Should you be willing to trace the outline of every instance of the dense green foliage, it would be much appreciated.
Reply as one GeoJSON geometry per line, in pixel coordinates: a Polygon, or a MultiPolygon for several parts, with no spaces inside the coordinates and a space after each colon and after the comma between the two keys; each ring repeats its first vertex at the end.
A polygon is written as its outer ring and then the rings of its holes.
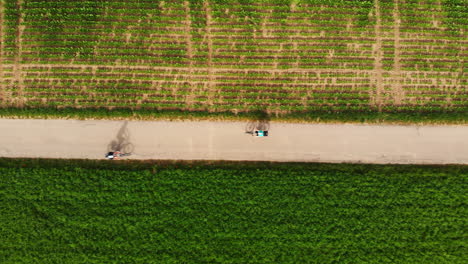
{"type": "Polygon", "coordinates": [[[447,112],[468,113],[468,78],[464,70],[466,66],[466,32],[468,28],[468,6],[461,0],[218,0],[150,0],[82,0],[78,1],[58,0],[4,0],[0,10],[3,16],[0,80],[0,107],[61,107],[144,110],[153,111],[246,112],[262,110],[278,114],[290,114],[307,119],[310,112],[354,112],[357,119],[365,119],[368,111],[427,113],[435,119],[447,112]]]}
{"type": "Polygon", "coordinates": [[[334,164],[214,163],[136,163],[89,161],[27,160],[0,159],[0,263],[263,263],[465,263],[467,249],[465,228],[468,223],[466,192],[468,176],[468,167],[459,166],[390,166],[334,164]]]}

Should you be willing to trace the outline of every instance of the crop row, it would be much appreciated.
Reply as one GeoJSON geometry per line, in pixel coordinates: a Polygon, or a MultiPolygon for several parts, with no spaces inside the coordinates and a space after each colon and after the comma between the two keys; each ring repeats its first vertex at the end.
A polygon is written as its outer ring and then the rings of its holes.
{"type": "MultiPolygon", "coordinates": [[[[375,44],[375,38],[352,36],[342,36],[338,31],[336,36],[311,36],[307,37],[301,36],[294,36],[276,37],[278,36],[248,38],[244,36],[240,37],[227,36],[217,36],[212,38],[214,44],[238,47],[241,46],[249,47],[257,44],[262,47],[276,46],[277,47],[292,47],[311,46],[328,44],[332,46],[346,46],[350,44],[364,46],[375,44]]],[[[25,43],[36,43],[46,47],[48,43],[55,45],[58,44],[64,45],[64,42],[75,42],[85,44],[87,41],[94,44],[90,46],[95,46],[101,42],[104,46],[109,40],[109,42],[119,43],[124,46],[133,43],[141,45],[144,44],[149,46],[153,44],[174,45],[186,44],[187,38],[186,34],[172,34],[169,32],[164,32],[167,34],[158,34],[142,35],[138,34],[128,39],[125,35],[105,34],[100,34],[100,40],[96,39],[97,34],[83,34],[74,30],[66,35],[57,35],[53,38],[40,41],[33,36],[41,37],[44,35],[40,32],[29,32],[30,39],[24,39],[25,43]]],[[[418,46],[423,46],[430,49],[435,48],[447,48],[460,49],[460,44],[468,43],[459,39],[451,40],[448,39],[428,38],[425,35],[424,38],[415,36],[415,38],[400,38],[401,45],[407,45],[411,47],[418,46]]],[[[205,36],[190,38],[193,43],[203,43],[207,40],[205,36]]],[[[382,38],[388,47],[394,38],[382,38]]]]}
{"type": "MultiPolygon", "coordinates": [[[[209,69],[207,68],[188,68],[137,66],[114,66],[110,67],[97,65],[93,66],[89,65],[69,65],[68,67],[63,65],[55,65],[43,66],[35,64],[35,66],[23,65],[21,70],[32,73],[46,71],[55,75],[62,73],[74,74],[78,72],[83,73],[87,72],[93,75],[102,73],[102,76],[110,75],[117,78],[114,74],[118,74],[125,78],[138,76],[149,77],[148,74],[157,77],[170,77],[174,75],[178,78],[190,78],[202,75],[206,75],[209,69]]],[[[302,80],[305,81],[309,80],[313,81],[319,78],[333,77],[338,80],[344,78],[345,81],[358,81],[364,77],[368,79],[370,72],[354,70],[339,72],[334,72],[332,69],[290,70],[270,71],[257,69],[245,69],[241,70],[217,68],[213,70],[216,74],[221,74],[220,79],[233,80],[238,79],[247,80],[251,79],[266,80],[285,80],[280,78],[286,78],[286,80],[302,80]]],[[[456,78],[462,81],[467,79],[467,75],[456,72],[441,71],[437,72],[402,72],[402,77],[417,81],[420,79],[447,79],[456,78]]],[[[4,65],[4,71],[11,71],[14,67],[11,65],[4,65]]],[[[391,77],[388,73],[384,72],[384,76],[391,77]]]]}
{"type": "MultiPolygon", "coordinates": [[[[257,5],[250,3],[247,5],[239,5],[235,2],[231,4],[227,5],[220,4],[219,1],[213,1],[210,3],[213,14],[221,15],[225,14],[234,15],[241,17],[247,16],[255,17],[270,13],[272,11],[276,14],[285,14],[285,16],[290,16],[314,13],[323,13],[333,15],[347,14],[352,15],[356,15],[360,12],[368,9],[370,6],[364,6],[358,2],[351,2],[347,7],[327,6],[323,1],[314,5],[301,3],[292,11],[290,5],[257,5]],[[363,10],[359,10],[360,6],[363,10]]],[[[179,14],[184,14],[186,10],[183,2],[169,2],[160,7],[156,2],[146,3],[129,1],[124,3],[113,1],[101,7],[113,10],[117,12],[137,14],[145,14],[145,10],[157,10],[157,12],[169,12],[179,14]]],[[[399,5],[401,10],[412,14],[425,15],[429,16],[438,10],[433,8],[433,5],[422,5],[419,2],[415,9],[410,3],[403,3],[399,5]]],[[[25,9],[33,8],[31,9],[49,9],[51,4],[39,2],[30,2],[25,9]]],[[[189,8],[191,16],[199,14],[202,16],[205,11],[200,5],[191,5],[189,8]]],[[[83,10],[83,8],[77,8],[74,3],[64,2],[59,6],[63,10],[71,9],[74,10],[83,10]]],[[[390,14],[394,6],[390,3],[381,2],[381,7],[384,14],[387,10],[390,14]]]]}
{"type": "MultiPolygon", "coordinates": [[[[24,52],[23,59],[31,62],[62,63],[72,59],[75,64],[83,63],[99,65],[103,63],[115,63],[119,61],[128,65],[145,65],[186,67],[190,65],[194,67],[206,67],[207,57],[201,57],[189,58],[186,56],[172,56],[168,55],[162,56],[154,56],[158,58],[152,59],[147,56],[125,55],[88,55],[84,54],[79,57],[64,53],[50,54],[40,54],[38,58],[35,53],[24,52]]],[[[212,65],[227,68],[232,68],[247,69],[256,67],[267,69],[289,69],[293,68],[308,69],[338,69],[342,68],[351,69],[371,70],[375,66],[372,61],[365,63],[360,60],[344,59],[312,58],[298,58],[296,62],[288,59],[283,60],[277,59],[254,59],[244,58],[245,59],[234,58],[228,59],[212,57],[212,65]]],[[[424,70],[431,71],[445,71],[448,69],[452,69],[456,70],[462,67],[464,64],[458,61],[446,61],[426,59],[413,59],[411,60],[401,60],[401,69],[412,71],[424,70]]],[[[382,60],[385,70],[392,70],[394,62],[389,59],[382,60]]]]}
{"type": "MultiPolygon", "coordinates": [[[[184,78],[188,77],[197,79],[201,75],[208,75],[209,68],[172,68],[156,67],[136,66],[132,67],[120,66],[112,66],[72,65],[67,66],[61,65],[45,65],[37,64],[35,65],[26,65],[22,66],[22,70],[29,72],[67,73],[72,73],[81,72],[95,75],[101,73],[105,75],[108,73],[115,73],[119,74],[125,78],[132,76],[140,76],[140,74],[150,74],[157,77],[166,77],[175,76],[175,78],[184,78]]],[[[247,80],[251,79],[268,80],[274,80],[280,78],[313,80],[317,78],[349,78],[355,78],[359,81],[362,78],[368,78],[369,72],[354,71],[350,70],[348,71],[338,72],[331,70],[321,70],[299,71],[295,70],[279,71],[272,71],[257,69],[235,70],[219,68],[214,68],[213,71],[214,76],[220,75],[220,79],[232,80],[240,78],[247,80]]],[[[420,73],[411,73],[411,77],[420,78],[431,77],[429,78],[446,77],[450,77],[452,73],[448,72],[443,75],[428,75],[428,73],[422,72],[420,73]]],[[[13,66],[9,65],[5,65],[5,70],[12,70],[13,66]]]]}
{"type": "MultiPolygon", "coordinates": [[[[270,71],[266,69],[244,69],[240,70],[224,68],[216,68],[210,69],[206,67],[194,68],[161,67],[155,66],[142,66],[144,65],[132,66],[127,65],[117,66],[94,65],[56,64],[45,65],[39,64],[27,64],[22,66],[22,70],[29,72],[42,72],[46,71],[52,73],[67,73],[86,72],[94,74],[99,73],[118,73],[124,76],[137,76],[140,74],[152,74],[157,76],[162,75],[173,74],[180,77],[188,77],[202,75],[206,75],[210,70],[216,74],[221,74],[223,78],[232,79],[236,77],[243,79],[251,77],[263,79],[272,79],[280,77],[289,78],[304,78],[309,79],[329,77],[342,78],[354,78],[369,77],[370,71],[351,70],[335,71],[331,69],[292,70],[284,70],[270,71]]],[[[414,71],[410,72],[401,72],[403,77],[411,79],[422,79],[426,78],[433,79],[441,79],[460,78],[462,75],[462,80],[467,78],[466,74],[460,75],[460,72],[440,71],[429,72],[421,71],[414,71]]],[[[13,65],[3,64],[4,71],[12,71],[13,65]]],[[[383,72],[384,76],[391,77],[390,73],[383,72]]]]}
{"type": "MultiPolygon", "coordinates": [[[[72,86],[85,87],[89,90],[96,89],[93,87],[109,87],[113,88],[130,87],[141,91],[150,90],[170,89],[185,87],[206,87],[207,83],[206,78],[200,79],[191,79],[186,77],[180,76],[169,78],[130,78],[123,77],[113,78],[102,78],[99,76],[68,79],[71,76],[45,76],[29,76],[22,79],[25,85],[31,84],[36,85],[41,83],[50,86],[72,86]]],[[[332,78],[326,79],[319,79],[306,83],[288,80],[281,80],[269,82],[268,80],[256,80],[254,79],[242,81],[232,80],[227,80],[221,76],[215,76],[210,83],[215,87],[219,89],[229,89],[241,92],[245,90],[260,89],[268,95],[274,91],[286,90],[292,93],[303,91],[313,91],[317,88],[332,90],[338,89],[343,93],[372,88],[370,79],[361,79],[355,82],[332,78]]],[[[433,91],[443,91],[466,85],[466,81],[462,82],[457,80],[435,79],[427,79],[423,80],[413,79],[401,79],[400,84],[401,88],[412,91],[428,90],[433,91]]],[[[394,83],[393,77],[388,77],[383,79],[384,85],[394,83]]],[[[14,84],[14,80],[12,75],[10,75],[10,84],[14,84]]],[[[3,83],[8,84],[8,78],[6,75],[3,83]]]]}
{"type": "MultiPolygon", "coordinates": [[[[119,63],[131,66],[134,65],[159,66],[176,67],[186,67],[190,66],[197,67],[206,67],[206,63],[202,61],[198,63],[182,57],[153,59],[151,60],[146,57],[128,56],[95,56],[97,57],[86,56],[75,58],[66,54],[54,55],[41,54],[40,58],[35,57],[34,54],[24,54],[23,61],[27,61],[31,63],[43,63],[52,64],[50,63],[62,64],[68,60],[72,59],[74,64],[93,64],[98,65],[119,63]]],[[[343,62],[332,63],[321,60],[306,59],[299,63],[293,62],[263,61],[259,60],[252,62],[228,62],[222,61],[213,63],[213,66],[220,66],[224,68],[239,69],[250,69],[254,68],[269,69],[273,70],[278,69],[334,69],[341,68],[361,70],[369,70],[373,69],[373,64],[369,63],[365,64],[361,63],[343,62]]],[[[419,67],[420,70],[431,69],[429,65],[423,65],[419,67]]],[[[404,68],[416,69],[413,64],[404,68]]]]}
{"type": "MultiPolygon", "coordinates": [[[[178,86],[173,84],[169,86],[161,84],[156,87],[118,84],[118,86],[114,86],[107,84],[96,87],[88,87],[85,91],[79,83],[74,83],[65,89],[61,86],[47,85],[43,82],[35,82],[33,83],[26,83],[26,87],[23,90],[23,96],[30,96],[45,95],[52,97],[59,98],[65,96],[83,96],[91,98],[98,97],[114,96],[122,98],[137,97],[163,97],[180,95],[198,97],[203,96],[207,97],[210,93],[203,84],[187,84],[178,86]]],[[[340,87],[323,87],[319,86],[300,89],[293,89],[289,87],[281,89],[271,89],[274,87],[257,87],[245,86],[238,88],[227,86],[216,86],[216,95],[212,98],[237,98],[242,101],[245,98],[260,98],[296,100],[308,100],[312,98],[321,99],[329,99],[331,98],[343,100],[368,99],[368,94],[367,90],[362,90],[340,89],[340,87]],[[317,90],[317,88],[328,88],[324,90],[317,90]]],[[[413,97],[417,99],[447,101],[450,97],[450,101],[467,102],[468,96],[468,91],[446,90],[441,90],[442,86],[432,90],[416,90],[403,86],[402,88],[405,93],[405,101],[413,97]]]]}
{"type": "MultiPolygon", "coordinates": [[[[33,63],[37,62],[57,64],[63,64],[72,59],[75,64],[90,64],[101,65],[104,63],[124,63],[128,65],[180,67],[186,67],[188,66],[201,68],[206,67],[206,63],[208,58],[203,56],[195,57],[168,55],[139,56],[122,54],[96,55],[79,54],[79,57],[74,57],[65,53],[41,54],[38,56],[34,53],[24,51],[22,58],[23,63],[33,63]]],[[[364,61],[357,59],[317,57],[293,57],[292,59],[272,58],[252,58],[240,56],[231,56],[228,58],[221,56],[213,56],[211,59],[212,66],[217,65],[223,68],[238,68],[247,69],[256,67],[274,69],[310,69],[314,68],[319,69],[339,69],[372,70],[374,65],[372,60],[364,61]]],[[[448,70],[455,70],[466,67],[466,62],[460,61],[427,57],[414,58],[400,59],[401,65],[401,69],[411,71],[420,70],[439,71],[444,72],[448,70]]],[[[385,69],[392,70],[394,63],[393,56],[381,59],[385,69]]]]}
{"type": "MultiPolygon", "coordinates": [[[[267,24],[261,29],[254,29],[242,24],[235,24],[231,23],[215,24],[210,25],[210,30],[216,38],[228,37],[232,35],[240,38],[253,37],[258,40],[265,39],[273,39],[277,40],[291,37],[299,39],[304,39],[324,37],[339,37],[339,39],[347,40],[343,37],[351,38],[354,40],[374,40],[372,37],[375,32],[371,31],[364,33],[358,32],[349,27],[344,27],[340,25],[324,28],[314,25],[283,26],[275,24],[267,24]],[[268,36],[262,37],[265,32],[268,36]]],[[[85,29],[76,31],[76,27],[81,21],[77,21],[57,28],[52,28],[46,24],[42,25],[35,24],[26,26],[25,33],[29,35],[38,35],[43,37],[43,33],[47,31],[51,34],[70,36],[82,35],[89,38],[95,37],[97,33],[103,36],[113,36],[125,33],[129,33],[142,39],[146,36],[155,37],[162,37],[167,36],[167,34],[184,36],[188,33],[195,38],[202,38],[205,33],[197,30],[193,30],[187,31],[186,27],[182,25],[177,26],[161,24],[152,24],[150,25],[140,24],[132,26],[125,22],[120,22],[114,25],[103,25],[96,27],[88,27],[85,29]],[[83,35],[85,32],[89,36],[83,35]]],[[[455,36],[438,31],[423,31],[419,28],[412,28],[400,27],[402,38],[406,35],[413,35],[407,38],[411,39],[415,36],[430,36],[433,38],[427,39],[416,39],[413,41],[424,41],[428,42],[443,41],[459,41],[460,37],[455,36]]],[[[384,39],[386,33],[393,33],[394,27],[389,27],[386,31],[382,27],[384,39]]]]}
{"type": "MultiPolygon", "coordinates": [[[[155,81],[184,82],[184,81],[197,82],[208,80],[208,75],[200,75],[196,76],[167,74],[166,75],[158,74],[131,74],[109,73],[91,74],[83,72],[75,73],[57,73],[23,72],[22,74],[22,78],[29,79],[63,79],[72,78],[76,80],[113,81],[111,80],[128,81],[133,81],[137,82],[145,80],[150,82],[155,81]]],[[[354,78],[331,77],[327,78],[319,77],[304,78],[296,77],[245,77],[241,79],[238,77],[227,77],[229,76],[219,75],[212,75],[211,79],[217,82],[228,83],[243,83],[252,85],[263,84],[270,84],[274,85],[278,83],[297,85],[303,85],[320,83],[329,84],[346,84],[346,83],[359,85],[365,83],[369,83],[371,79],[358,77],[354,78]]],[[[410,79],[406,79],[406,82],[429,83],[434,83],[437,79],[426,80],[410,79]]]]}
{"type": "MultiPolygon", "coordinates": [[[[358,31],[362,28],[359,25],[349,24],[351,18],[347,17],[340,18],[334,17],[321,17],[317,16],[311,17],[310,14],[305,18],[294,18],[290,17],[283,19],[272,17],[262,21],[261,26],[257,25],[253,25],[249,22],[243,21],[233,20],[231,16],[223,18],[215,17],[210,25],[214,27],[219,26],[239,27],[251,29],[269,29],[274,30],[278,27],[285,28],[292,28],[297,27],[296,30],[302,30],[306,27],[320,27],[324,29],[344,27],[358,31]]],[[[135,29],[157,30],[158,27],[174,27],[174,22],[178,20],[182,30],[186,18],[184,14],[177,16],[160,16],[157,21],[151,21],[145,16],[140,17],[124,16],[109,16],[99,19],[99,23],[94,23],[91,27],[114,29],[117,27],[126,28],[130,26],[135,29]],[[162,20],[163,17],[168,21],[162,20]],[[145,23],[141,23],[142,19],[145,23]]],[[[80,26],[84,23],[79,14],[74,17],[67,17],[66,22],[61,22],[61,24],[51,27],[50,23],[50,18],[40,15],[36,17],[28,15],[24,24],[28,26],[37,27],[41,25],[47,25],[49,30],[55,30],[60,31],[67,27],[73,27],[80,26]]],[[[411,21],[411,23],[401,25],[401,30],[410,32],[417,30],[425,29],[437,31],[431,20],[435,18],[432,16],[425,21],[411,21]]],[[[392,30],[392,21],[382,24],[382,30],[392,30]]],[[[434,34],[438,33],[441,36],[451,37],[448,31],[430,32],[434,34]]],[[[89,30],[84,28],[81,30],[89,30]]]]}
{"type": "MultiPolygon", "coordinates": [[[[24,84],[28,87],[36,87],[42,89],[63,89],[64,86],[68,89],[82,90],[84,86],[89,91],[100,89],[105,89],[116,92],[127,92],[127,91],[144,93],[153,92],[157,93],[167,89],[172,91],[188,89],[194,92],[202,92],[206,87],[206,82],[182,81],[178,82],[162,81],[147,81],[143,80],[127,81],[118,79],[114,80],[88,80],[66,79],[25,79],[24,84]]],[[[248,83],[233,86],[225,83],[218,83],[214,87],[219,88],[223,91],[232,93],[237,92],[242,93],[252,91],[260,91],[266,95],[270,94],[283,93],[289,94],[304,93],[324,94],[335,93],[350,94],[366,92],[369,85],[352,83],[346,84],[333,84],[325,83],[305,86],[301,85],[294,85],[286,84],[280,85],[262,84],[252,85],[248,83]]],[[[408,94],[435,95],[439,96],[448,93],[463,96],[467,95],[468,93],[465,89],[458,89],[456,84],[445,83],[433,84],[429,81],[422,84],[415,84],[415,82],[408,81],[409,84],[401,84],[401,88],[407,91],[408,94]]],[[[390,78],[387,83],[393,83],[390,78]]]]}
{"type": "MultiPolygon", "coordinates": [[[[221,42],[213,42],[213,46],[216,47],[216,54],[228,54],[249,55],[258,54],[273,55],[278,54],[287,55],[291,55],[307,53],[310,54],[316,53],[326,56],[332,51],[337,55],[344,56],[346,52],[349,52],[355,44],[329,43],[325,44],[319,43],[281,44],[268,45],[268,43],[259,43],[258,45],[232,44],[221,42]]],[[[132,52],[144,50],[148,52],[186,49],[186,43],[177,43],[161,41],[153,41],[151,46],[144,47],[132,42],[123,44],[118,41],[110,41],[98,45],[93,42],[79,42],[75,44],[82,49],[89,48],[99,47],[99,50],[116,50],[120,47],[123,50],[127,50],[132,52]]],[[[404,44],[400,52],[400,56],[431,56],[435,57],[458,56],[466,56],[465,51],[459,49],[459,46],[452,45],[440,46],[404,44]]],[[[74,47],[70,45],[65,45],[61,42],[49,41],[47,46],[43,47],[44,51],[65,51],[74,47]]],[[[204,52],[206,53],[208,49],[207,45],[203,43],[196,43],[195,50],[197,54],[204,52]]],[[[395,48],[393,44],[384,44],[382,50],[386,53],[395,53],[395,48]]],[[[369,52],[372,48],[370,44],[358,44],[360,52],[366,51],[369,52]]],[[[33,42],[25,41],[23,45],[27,50],[30,45],[32,51],[34,48],[33,42]]],[[[5,51],[13,53],[15,49],[11,46],[6,45],[5,51]]]]}
{"type": "MultiPolygon", "coordinates": [[[[80,73],[87,75],[98,75],[116,77],[117,74],[123,77],[141,76],[143,77],[156,76],[162,76],[166,77],[175,76],[181,78],[202,75],[206,75],[211,69],[206,67],[194,68],[188,68],[149,66],[138,65],[136,66],[127,66],[131,69],[127,69],[120,67],[113,67],[105,68],[100,65],[87,65],[81,65],[74,64],[75,67],[69,68],[62,68],[63,64],[51,64],[41,68],[31,67],[31,64],[25,64],[20,68],[26,72],[30,72],[31,75],[43,73],[46,74],[64,74],[77,75],[80,73]]],[[[269,72],[269,69],[242,69],[220,68],[216,68],[211,71],[229,80],[233,80],[237,77],[251,79],[255,79],[272,80],[280,78],[285,78],[293,80],[297,80],[301,79],[314,81],[316,78],[331,77],[339,78],[354,77],[364,77],[368,76],[370,72],[357,70],[346,70],[334,73],[332,69],[318,69],[314,70],[296,69],[277,70],[269,72]]],[[[442,75],[433,75],[442,77],[453,76],[447,72],[442,75]]],[[[10,70],[14,67],[7,66],[5,70],[10,70]]],[[[41,64],[33,64],[37,66],[41,64]]]]}
{"type": "MultiPolygon", "coordinates": [[[[238,62],[292,62],[296,63],[319,62],[328,64],[349,62],[354,63],[361,62],[363,65],[373,63],[374,59],[368,56],[354,56],[344,53],[311,53],[305,52],[289,53],[282,53],[258,54],[251,52],[244,53],[230,52],[218,52],[211,54],[212,62],[220,61],[221,62],[227,62],[231,61],[238,62]]],[[[160,50],[156,50],[152,52],[136,50],[114,49],[106,49],[93,52],[96,54],[83,55],[79,57],[86,58],[102,58],[118,56],[124,58],[128,57],[135,58],[158,58],[163,55],[166,58],[181,58],[196,61],[206,61],[208,53],[203,54],[197,53],[197,55],[188,55],[185,50],[174,50],[170,51],[160,50]]],[[[402,52],[400,55],[400,61],[404,64],[431,63],[435,65],[441,64],[459,64],[461,60],[456,57],[451,59],[441,56],[445,54],[421,54],[413,53],[409,54],[402,52]]],[[[57,56],[67,55],[70,49],[65,48],[52,51],[41,53],[40,49],[28,49],[23,51],[24,56],[28,57],[35,54],[40,54],[39,57],[45,58],[57,56]]],[[[394,53],[384,53],[383,63],[393,63],[394,57],[394,53]]]]}
{"type": "MultiPolygon", "coordinates": [[[[100,94],[92,95],[63,95],[59,97],[52,97],[47,93],[38,93],[25,96],[27,100],[32,102],[36,101],[45,102],[62,102],[71,101],[76,102],[78,101],[96,105],[128,104],[136,106],[144,106],[146,104],[186,104],[189,102],[197,103],[206,108],[215,107],[231,106],[234,107],[240,104],[256,106],[268,105],[269,106],[296,106],[304,108],[313,107],[320,105],[339,106],[368,106],[368,98],[362,97],[351,98],[327,97],[315,98],[311,97],[295,98],[281,98],[254,96],[237,97],[235,96],[221,96],[211,99],[207,96],[179,95],[180,96],[168,94],[153,96],[137,96],[133,97],[129,95],[124,96],[112,95],[107,95],[100,97],[100,94]]],[[[445,98],[429,97],[419,97],[415,98],[407,98],[401,106],[408,106],[417,104],[421,106],[444,106],[467,107],[468,103],[462,98],[454,98],[449,101],[445,98]]]]}
{"type": "MultiPolygon", "coordinates": [[[[25,103],[32,106],[54,106],[58,107],[63,106],[75,106],[78,104],[82,107],[130,108],[168,110],[178,110],[182,109],[193,110],[206,110],[229,111],[234,109],[255,110],[268,108],[275,111],[310,111],[317,110],[344,111],[368,109],[368,103],[359,103],[351,104],[348,102],[328,102],[324,101],[309,103],[302,103],[279,101],[273,101],[261,102],[257,99],[246,100],[243,102],[232,101],[234,102],[224,102],[220,101],[211,106],[203,102],[195,102],[188,104],[186,100],[179,100],[153,101],[149,100],[145,103],[138,104],[133,101],[129,101],[114,99],[105,99],[101,100],[85,99],[78,100],[74,99],[53,99],[31,98],[25,103]]],[[[465,109],[468,104],[455,104],[444,102],[429,102],[422,100],[397,106],[402,110],[412,110],[416,108],[421,110],[438,111],[445,110],[449,108],[454,109],[465,109]]],[[[395,105],[391,104],[385,104],[381,106],[386,109],[395,109],[395,105]]]]}

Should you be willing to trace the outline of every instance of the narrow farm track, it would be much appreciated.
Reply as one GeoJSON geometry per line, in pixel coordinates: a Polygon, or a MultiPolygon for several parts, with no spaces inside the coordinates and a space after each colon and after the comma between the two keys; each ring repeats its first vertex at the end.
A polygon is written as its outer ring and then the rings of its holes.
{"type": "Polygon", "coordinates": [[[212,26],[212,17],[211,12],[212,12],[211,8],[209,4],[209,0],[205,0],[203,3],[203,7],[205,11],[206,17],[206,34],[205,36],[207,44],[208,50],[207,63],[208,79],[207,83],[208,93],[208,104],[213,106],[214,102],[215,92],[215,87],[213,71],[213,43],[211,28],[212,26]]]}
{"type": "MultiPolygon", "coordinates": [[[[134,70],[148,70],[177,71],[190,71],[190,67],[153,66],[145,65],[127,65],[123,66],[117,65],[84,64],[58,64],[36,63],[23,63],[22,66],[24,68],[71,68],[76,69],[91,68],[96,67],[113,69],[117,70],[119,69],[123,70],[127,69],[134,70]]],[[[365,73],[371,73],[371,70],[351,69],[296,69],[292,68],[288,69],[276,69],[254,68],[238,68],[218,67],[211,68],[211,72],[230,72],[234,71],[243,72],[254,72],[275,73],[277,74],[293,72],[302,73],[328,73],[332,72],[341,73],[348,73],[352,72],[365,73]]],[[[193,67],[193,70],[202,71],[209,71],[211,67],[193,67]]],[[[8,67],[13,65],[5,64],[4,66],[8,67]]]]}
{"type": "Polygon", "coordinates": [[[399,0],[395,0],[394,5],[394,9],[393,13],[394,21],[394,62],[392,75],[392,79],[393,100],[396,105],[400,105],[404,98],[404,91],[402,86],[401,69],[401,53],[400,34],[400,30],[401,20],[399,8],[399,0]]]}
{"type": "Polygon", "coordinates": [[[375,92],[371,91],[371,102],[373,102],[377,105],[380,110],[384,102],[383,98],[384,90],[383,74],[382,59],[383,56],[382,51],[382,39],[381,22],[381,18],[380,5],[379,0],[374,0],[375,12],[376,19],[375,32],[376,43],[373,47],[373,51],[375,59],[374,62],[374,79],[373,81],[375,85],[375,92]]]}
{"type": "MultiPolygon", "coordinates": [[[[117,71],[118,70],[140,70],[163,71],[169,72],[174,71],[185,71],[190,72],[190,67],[153,66],[145,65],[124,65],[126,66],[112,65],[86,64],[58,64],[36,63],[23,63],[21,68],[54,68],[59,69],[63,68],[78,69],[84,69],[98,67],[117,71]]],[[[294,68],[284,69],[273,69],[251,68],[239,68],[217,67],[212,69],[213,72],[239,72],[244,73],[253,72],[277,74],[292,73],[303,73],[301,74],[316,73],[364,73],[368,74],[373,73],[373,70],[353,69],[325,69],[327,68],[319,69],[298,69],[294,68]]],[[[420,75],[426,78],[430,78],[425,75],[433,75],[436,73],[424,71],[406,71],[407,76],[414,75],[420,75]]],[[[442,71],[437,71],[437,74],[441,76],[452,77],[460,76],[460,72],[442,71]]],[[[208,71],[210,67],[194,67],[193,70],[198,71],[208,71]]],[[[4,67],[15,67],[11,64],[4,64],[4,67]]],[[[383,72],[389,72],[388,70],[383,72]]]]}
{"type": "Polygon", "coordinates": [[[187,55],[190,60],[190,67],[192,67],[193,61],[192,62],[193,54],[193,46],[191,32],[191,23],[190,8],[189,3],[188,1],[184,1],[184,5],[186,14],[185,28],[185,32],[187,49],[187,55]]]}
{"type": "Polygon", "coordinates": [[[101,121],[4,119],[0,119],[0,130],[3,134],[0,138],[0,157],[103,159],[108,150],[132,151],[131,159],[227,160],[301,161],[306,162],[346,162],[424,164],[468,164],[468,126],[417,126],[312,124],[276,123],[262,124],[269,126],[270,136],[265,138],[255,138],[245,132],[246,128],[252,126],[250,122],[185,122],[101,121]]]}
{"type": "MultiPolygon", "coordinates": [[[[190,62],[189,67],[188,65],[189,71],[189,75],[186,79],[186,82],[190,83],[191,93],[192,95],[196,93],[197,88],[196,83],[191,80],[189,76],[193,75],[193,45],[191,31],[192,31],[192,27],[191,23],[192,19],[190,15],[190,4],[188,1],[184,1],[184,5],[186,17],[185,24],[186,45],[187,49],[187,56],[190,62]]],[[[186,102],[189,107],[193,104],[193,97],[195,96],[189,96],[186,98],[186,102]]],[[[140,105],[142,101],[140,99],[139,103],[140,105]]]]}
{"type": "MultiPolygon", "coordinates": [[[[24,102],[23,98],[24,88],[24,84],[22,76],[22,63],[21,65],[23,46],[23,34],[25,27],[23,24],[24,22],[23,14],[21,11],[18,17],[16,37],[16,55],[14,61],[14,75],[15,83],[17,86],[17,94],[16,98],[13,98],[17,106],[23,106],[24,102]]],[[[23,0],[17,0],[18,10],[21,10],[23,5],[23,0]]]]}

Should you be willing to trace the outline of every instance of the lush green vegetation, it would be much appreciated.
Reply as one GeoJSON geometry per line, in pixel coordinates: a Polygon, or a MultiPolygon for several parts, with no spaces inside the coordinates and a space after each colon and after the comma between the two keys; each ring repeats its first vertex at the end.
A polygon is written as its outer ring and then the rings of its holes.
{"type": "Polygon", "coordinates": [[[330,111],[322,110],[299,112],[295,112],[277,115],[258,110],[246,112],[232,113],[234,112],[218,112],[196,111],[170,110],[130,109],[126,108],[122,108],[110,110],[103,108],[52,108],[48,107],[34,108],[8,108],[0,108],[0,117],[7,118],[40,118],[44,119],[53,118],[86,119],[125,119],[148,120],[176,120],[180,119],[189,120],[230,120],[234,121],[255,120],[285,121],[296,122],[341,122],[364,123],[378,123],[411,124],[417,123],[424,124],[468,124],[468,112],[463,110],[455,111],[413,111],[409,109],[405,111],[393,111],[385,112],[374,109],[362,109],[358,111],[330,111]]]}
{"type": "Polygon", "coordinates": [[[468,8],[462,0],[377,0],[228,0],[152,1],[130,0],[81,1],[5,0],[0,11],[4,14],[2,27],[4,47],[1,53],[1,107],[42,107],[113,108],[218,112],[245,112],[263,110],[280,114],[320,112],[367,112],[369,108],[376,112],[410,112],[423,113],[468,112],[468,97],[466,67],[466,32],[468,28],[468,8]]]}
{"type": "Polygon", "coordinates": [[[96,161],[24,160],[0,159],[0,263],[263,263],[465,263],[467,249],[465,228],[468,223],[466,191],[468,176],[468,167],[462,166],[392,166],[329,164],[217,163],[187,163],[167,162],[158,164],[96,161]]]}

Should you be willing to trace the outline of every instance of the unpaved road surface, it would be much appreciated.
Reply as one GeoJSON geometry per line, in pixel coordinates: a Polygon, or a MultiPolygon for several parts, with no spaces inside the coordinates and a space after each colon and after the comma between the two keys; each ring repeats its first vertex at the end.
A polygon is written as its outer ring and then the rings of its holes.
{"type": "Polygon", "coordinates": [[[270,136],[263,138],[257,138],[245,133],[246,127],[252,127],[252,124],[237,122],[180,122],[114,121],[40,120],[18,119],[0,119],[0,157],[28,157],[102,159],[107,151],[119,149],[132,152],[130,159],[251,160],[283,161],[388,163],[445,164],[451,163],[468,164],[468,126],[402,126],[380,125],[325,124],[302,124],[268,123],[270,136]]]}

